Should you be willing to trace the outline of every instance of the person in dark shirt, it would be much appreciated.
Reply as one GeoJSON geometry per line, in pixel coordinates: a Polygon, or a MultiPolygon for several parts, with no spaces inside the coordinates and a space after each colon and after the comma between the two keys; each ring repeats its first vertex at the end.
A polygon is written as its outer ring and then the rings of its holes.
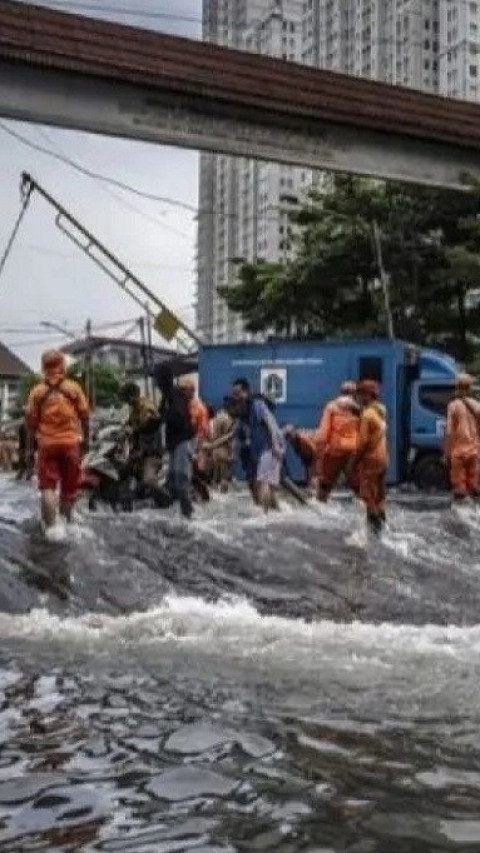
{"type": "Polygon", "coordinates": [[[174,385],[173,371],[168,364],[161,364],[156,368],[155,377],[157,385],[162,395],[159,411],[160,418],[165,428],[165,444],[170,457],[170,465],[167,486],[173,501],[178,499],[183,517],[190,518],[193,513],[193,506],[191,496],[191,491],[194,445],[194,430],[190,414],[189,400],[184,391],[174,385]]]}

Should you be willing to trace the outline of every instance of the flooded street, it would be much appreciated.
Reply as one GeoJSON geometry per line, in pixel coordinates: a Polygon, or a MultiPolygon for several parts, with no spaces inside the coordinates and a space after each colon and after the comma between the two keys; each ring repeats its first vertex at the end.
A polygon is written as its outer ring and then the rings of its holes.
{"type": "Polygon", "coordinates": [[[34,490],[2,480],[0,484],[0,693],[0,851],[103,851],[111,853],[231,853],[235,851],[399,853],[480,849],[480,560],[478,552],[480,517],[466,528],[452,520],[443,498],[427,500],[399,494],[392,498],[389,531],[365,553],[345,546],[345,538],[357,522],[355,509],[342,498],[323,509],[294,509],[285,503],[280,514],[264,520],[240,492],[200,509],[189,527],[175,515],[143,511],[139,515],[83,514],[69,546],[46,546],[36,533],[34,490]],[[62,595],[67,567],[73,571],[70,591],[62,595]]]}

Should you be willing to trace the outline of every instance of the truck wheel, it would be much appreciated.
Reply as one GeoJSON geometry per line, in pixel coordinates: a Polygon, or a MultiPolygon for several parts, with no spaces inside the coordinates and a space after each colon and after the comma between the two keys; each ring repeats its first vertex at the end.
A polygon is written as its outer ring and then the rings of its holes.
{"type": "Polygon", "coordinates": [[[413,472],[413,481],[420,491],[445,491],[448,487],[446,472],[445,467],[439,454],[432,453],[420,457],[415,466],[413,472]]]}

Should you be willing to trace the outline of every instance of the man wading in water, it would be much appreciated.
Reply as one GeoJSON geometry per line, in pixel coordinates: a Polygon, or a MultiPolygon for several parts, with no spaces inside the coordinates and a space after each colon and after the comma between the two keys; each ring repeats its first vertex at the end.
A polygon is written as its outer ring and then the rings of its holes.
{"type": "Polygon", "coordinates": [[[60,487],[59,512],[65,521],[71,522],[81,476],[81,450],[88,450],[89,432],[89,405],[79,384],[65,377],[65,359],[61,351],[49,350],[42,355],[43,381],[35,385],[30,394],[26,408],[26,425],[35,436],[38,448],[37,467],[39,489],[41,493],[41,513],[46,535],[53,539],[57,518],[57,487],[60,487]]]}
{"type": "Polygon", "coordinates": [[[238,379],[233,383],[231,399],[232,412],[236,418],[236,437],[239,444],[239,453],[255,502],[267,512],[271,509],[278,509],[276,491],[280,484],[281,470],[285,449],[284,436],[264,398],[260,395],[252,395],[248,381],[244,379],[238,379]]]}
{"type": "Polygon", "coordinates": [[[445,456],[449,471],[454,501],[461,501],[468,497],[478,499],[480,495],[479,472],[480,436],[480,403],[472,397],[473,376],[462,373],[456,377],[455,388],[455,397],[449,404],[447,410],[447,420],[445,436],[445,456]]]}

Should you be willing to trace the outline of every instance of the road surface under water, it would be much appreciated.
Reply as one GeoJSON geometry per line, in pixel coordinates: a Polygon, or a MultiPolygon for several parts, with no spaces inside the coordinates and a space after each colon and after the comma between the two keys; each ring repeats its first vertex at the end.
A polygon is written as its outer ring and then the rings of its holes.
{"type": "Polygon", "coordinates": [[[394,496],[390,508],[390,530],[364,553],[346,546],[345,537],[358,522],[357,510],[344,500],[335,500],[328,508],[297,510],[286,504],[280,514],[264,519],[242,494],[233,494],[199,510],[191,526],[172,515],[143,511],[139,515],[83,515],[69,546],[46,546],[31,519],[36,507],[33,490],[0,479],[0,851],[103,851],[107,853],[233,853],[237,851],[388,853],[461,850],[478,853],[480,845],[480,523],[473,515],[467,526],[453,520],[443,500],[394,496]],[[62,581],[68,568],[74,572],[68,594],[62,581]]]}

